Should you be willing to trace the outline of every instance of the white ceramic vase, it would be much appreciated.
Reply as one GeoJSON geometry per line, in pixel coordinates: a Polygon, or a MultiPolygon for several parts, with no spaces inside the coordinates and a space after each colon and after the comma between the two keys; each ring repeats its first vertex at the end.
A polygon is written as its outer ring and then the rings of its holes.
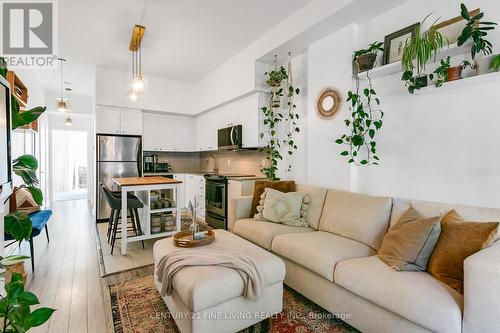
{"type": "Polygon", "coordinates": [[[482,75],[486,74],[490,72],[492,68],[492,63],[495,56],[495,54],[491,54],[493,55],[484,56],[480,56],[475,59],[476,69],[477,75],[482,75]]]}

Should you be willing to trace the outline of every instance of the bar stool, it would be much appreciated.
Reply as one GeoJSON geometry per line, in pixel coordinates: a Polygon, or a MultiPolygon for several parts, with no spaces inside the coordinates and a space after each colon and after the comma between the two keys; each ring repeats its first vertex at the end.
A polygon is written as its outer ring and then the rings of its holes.
{"type": "MultiPolygon", "coordinates": [[[[112,192],[109,188],[102,183],[98,183],[103,192],[105,200],[111,208],[111,212],[108,227],[108,243],[111,235],[111,254],[113,254],[114,247],[116,239],[121,239],[121,237],[117,237],[117,233],[122,231],[118,229],[119,219],[121,211],[121,194],[117,195],[112,192]]],[[[138,210],[138,208],[143,208],[143,203],[135,196],[131,194],[127,194],[127,206],[130,213],[132,227],[132,231],[137,235],[142,235],[142,231],[140,227],[140,220],[138,210]]],[[[144,249],[144,241],[141,239],[142,246],[144,249]]]]}

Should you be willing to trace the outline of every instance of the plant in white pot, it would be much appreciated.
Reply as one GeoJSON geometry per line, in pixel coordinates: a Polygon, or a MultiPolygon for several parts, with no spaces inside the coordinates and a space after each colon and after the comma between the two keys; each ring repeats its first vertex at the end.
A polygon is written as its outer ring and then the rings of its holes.
{"type": "Polygon", "coordinates": [[[469,14],[468,8],[462,2],[461,7],[461,15],[467,22],[460,35],[456,45],[461,46],[470,40],[472,42],[471,49],[471,55],[476,64],[476,70],[478,75],[485,74],[491,70],[494,57],[492,54],[492,43],[486,39],[489,31],[494,30],[497,23],[493,22],[481,21],[484,16],[484,11],[472,17],[469,14]],[[481,55],[476,60],[476,56],[481,55]]]}

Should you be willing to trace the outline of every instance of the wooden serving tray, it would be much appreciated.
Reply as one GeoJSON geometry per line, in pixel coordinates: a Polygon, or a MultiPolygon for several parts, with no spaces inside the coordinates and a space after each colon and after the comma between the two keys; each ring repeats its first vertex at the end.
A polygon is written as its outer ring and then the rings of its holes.
{"type": "Polygon", "coordinates": [[[191,231],[181,231],[174,234],[173,238],[173,242],[174,246],[190,248],[191,247],[198,247],[210,244],[215,240],[215,234],[212,230],[208,230],[204,239],[198,240],[193,240],[191,231]]]}

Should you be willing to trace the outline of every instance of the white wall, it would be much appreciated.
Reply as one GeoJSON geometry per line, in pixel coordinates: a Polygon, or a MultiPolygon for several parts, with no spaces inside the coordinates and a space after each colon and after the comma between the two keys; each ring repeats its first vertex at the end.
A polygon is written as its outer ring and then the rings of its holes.
{"type": "Polygon", "coordinates": [[[101,105],[125,107],[173,113],[196,114],[197,109],[195,108],[193,94],[193,85],[179,81],[175,81],[157,77],[147,76],[146,78],[149,84],[148,91],[135,102],[128,101],[127,95],[130,88],[131,78],[131,73],[107,68],[97,67],[96,74],[96,104],[101,105]]]}
{"type": "MultiPolygon", "coordinates": [[[[500,100],[500,82],[444,91],[436,90],[427,95],[410,96],[400,80],[400,73],[392,76],[373,80],[373,84],[380,96],[385,114],[384,125],[378,138],[381,162],[380,167],[358,168],[357,183],[354,190],[378,194],[384,194],[430,200],[461,203],[485,206],[500,207],[500,157],[497,151],[500,144],[500,138],[497,133],[500,115],[497,111],[500,100]]],[[[383,40],[384,35],[420,20],[430,11],[434,11],[436,16],[446,20],[459,14],[459,1],[450,1],[412,0],[399,7],[373,19],[360,27],[360,36],[361,46],[376,40],[383,40]]],[[[469,9],[481,8],[486,14],[484,20],[500,22],[500,2],[485,0],[467,1],[469,9]]],[[[490,34],[496,51],[500,51],[500,28],[490,34]]]]}
{"type": "Polygon", "coordinates": [[[351,53],[355,42],[357,26],[351,25],[311,45],[308,51],[308,122],[307,131],[308,135],[307,150],[307,183],[341,189],[350,189],[351,180],[349,167],[344,159],[339,158],[341,148],[333,142],[345,129],[344,121],[349,115],[349,109],[345,106],[332,117],[328,119],[319,117],[316,108],[316,101],[319,94],[325,87],[334,87],[344,94],[344,100],[346,93],[351,87],[352,70],[350,65],[351,61],[351,53]]]}

